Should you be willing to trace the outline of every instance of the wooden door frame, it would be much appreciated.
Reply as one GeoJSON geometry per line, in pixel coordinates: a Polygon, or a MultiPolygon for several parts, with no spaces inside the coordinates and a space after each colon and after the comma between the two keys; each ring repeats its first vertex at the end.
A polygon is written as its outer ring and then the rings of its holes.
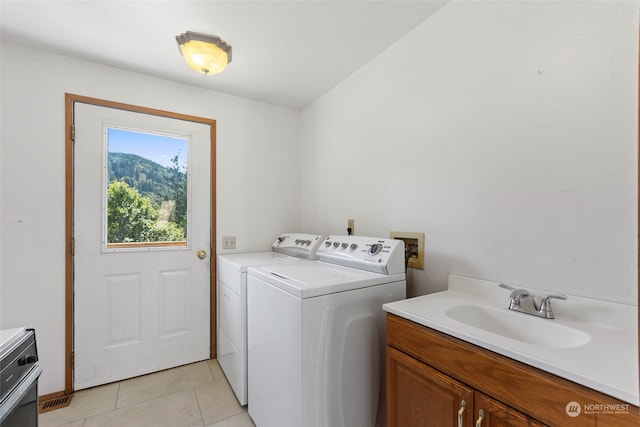
{"type": "Polygon", "coordinates": [[[215,358],[217,353],[216,344],[216,233],[216,176],[215,172],[216,160],[216,120],[138,106],[83,96],[65,93],[65,230],[65,389],[64,394],[69,395],[73,393],[73,371],[74,367],[73,348],[73,278],[74,274],[73,269],[74,246],[73,241],[74,232],[73,227],[73,177],[74,171],[73,146],[75,137],[73,128],[74,122],[73,108],[75,103],[81,103],[139,113],[205,124],[210,126],[211,158],[211,202],[210,283],[210,357],[215,358]]]}

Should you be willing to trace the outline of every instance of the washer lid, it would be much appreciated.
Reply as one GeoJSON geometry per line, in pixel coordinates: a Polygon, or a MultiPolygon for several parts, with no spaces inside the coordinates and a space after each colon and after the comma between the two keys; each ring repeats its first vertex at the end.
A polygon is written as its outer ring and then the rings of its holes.
{"type": "Polygon", "coordinates": [[[275,264],[259,267],[252,267],[248,269],[249,277],[254,276],[299,298],[307,298],[330,294],[405,280],[405,273],[389,275],[374,273],[317,261],[315,262],[287,264],[275,264]]]}
{"type": "Polygon", "coordinates": [[[259,266],[277,263],[287,263],[308,261],[302,259],[274,252],[258,252],[254,253],[250,253],[230,254],[218,255],[218,262],[228,264],[234,269],[241,272],[246,272],[248,266],[259,266]]]}

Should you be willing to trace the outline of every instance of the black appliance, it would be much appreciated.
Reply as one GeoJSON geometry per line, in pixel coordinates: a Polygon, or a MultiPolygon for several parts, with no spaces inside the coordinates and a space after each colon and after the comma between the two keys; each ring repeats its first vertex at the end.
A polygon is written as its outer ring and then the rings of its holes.
{"type": "Polygon", "coordinates": [[[33,329],[18,328],[16,329],[0,331],[0,427],[38,427],[38,379],[43,370],[39,367],[35,333],[33,329]]]}

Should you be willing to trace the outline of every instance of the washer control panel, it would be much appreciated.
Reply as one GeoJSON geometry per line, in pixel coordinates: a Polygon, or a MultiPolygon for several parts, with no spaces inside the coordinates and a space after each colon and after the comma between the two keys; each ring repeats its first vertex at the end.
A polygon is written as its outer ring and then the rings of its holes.
{"type": "Polygon", "coordinates": [[[403,240],[359,236],[345,236],[329,235],[318,248],[317,254],[320,261],[386,274],[393,274],[404,273],[404,244],[403,240]]]}
{"type": "Polygon", "coordinates": [[[303,233],[281,233],[275,240],[272,245],[272,251],[306,259],[317,259],[317,250],[323,240],[323,236],[303,233]]]}

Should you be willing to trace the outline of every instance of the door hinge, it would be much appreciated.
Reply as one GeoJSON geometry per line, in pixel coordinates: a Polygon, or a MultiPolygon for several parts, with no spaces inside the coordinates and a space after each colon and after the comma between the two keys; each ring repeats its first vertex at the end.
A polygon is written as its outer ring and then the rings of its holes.
{"type": "Polygon", "coordinates": [[[75,351],[72,351],[70,357],[71,360],[70,361],[72,368],[75,364],[75,351]]]}
{"type": "Polygon", "coordinates": [[[75,141],[75,126],[73,123],[71,126],[71,139],[74,143],[75,141]]]}
{"type": "Polygon", "coordinates": [[[75,238],[72,238],[71,241],[71,255],[74,256],[75,254],[75,238]]]}

